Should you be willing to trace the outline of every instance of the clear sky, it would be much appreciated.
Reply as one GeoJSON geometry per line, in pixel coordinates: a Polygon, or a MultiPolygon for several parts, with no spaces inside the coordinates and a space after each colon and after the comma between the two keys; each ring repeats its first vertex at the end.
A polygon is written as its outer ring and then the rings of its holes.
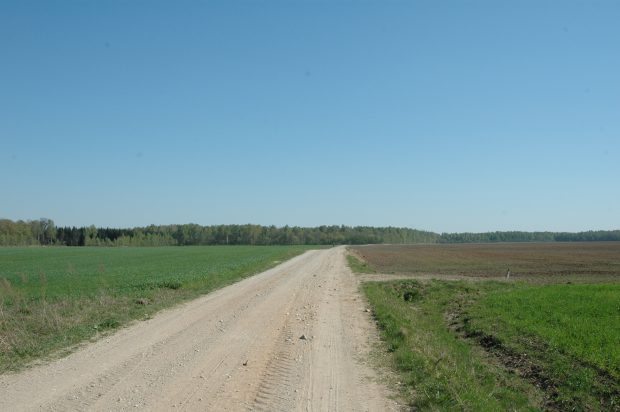
{"type": "Polygon", "coordinates": [[[616,1],[322,1],[4,1],[0,2],[0,217],[14,219],[52,218],[58,225],[134,226],[192,222],[202,224],[241,223],[312,226],[324,224],[403,226],[436,231],[553,230],[620,229],[620,2],[616,1]]]}

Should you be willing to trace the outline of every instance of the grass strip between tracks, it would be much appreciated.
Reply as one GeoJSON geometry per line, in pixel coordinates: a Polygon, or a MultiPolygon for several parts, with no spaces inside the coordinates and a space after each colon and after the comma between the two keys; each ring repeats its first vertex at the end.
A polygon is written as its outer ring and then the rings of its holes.
{"type": "Polygon", "coordinates": [[[620,284],[584,285],[534,285],[488,282],[415,281],[408,281],[370,282],[363,285],[395,367],[402,376],[404,393],[413,407],[424,410],[620,410],[619,356],[620,328],[620,284]]]}
{"type": "Polygon", "coordinates": [[[245,277],[261,272],[311,248],[304,246],[198,246],[194,247],[121,248],[0,248],[0,373],[19,369],[33,361],[54,354],[61,355],[83,341],[97,338],[133,320],[148,318],[159,310],[196,297],[235,282],[245,277]]]}

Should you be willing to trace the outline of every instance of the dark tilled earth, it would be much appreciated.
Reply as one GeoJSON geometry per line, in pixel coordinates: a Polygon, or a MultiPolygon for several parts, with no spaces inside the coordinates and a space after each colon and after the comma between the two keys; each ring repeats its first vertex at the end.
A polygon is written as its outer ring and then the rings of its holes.
{"type": "Polygon", "coordinates": [[[407,245],[378,245],[356,246],[351,249],[369,264],[378,274],[419,277],[490,279],[505,279],[509,269],[511,279],[538,283],[593,282],[613,282],[620,281],[620,242],[580,242],[578,243],[517,243],[471,244],[407,245]]]}

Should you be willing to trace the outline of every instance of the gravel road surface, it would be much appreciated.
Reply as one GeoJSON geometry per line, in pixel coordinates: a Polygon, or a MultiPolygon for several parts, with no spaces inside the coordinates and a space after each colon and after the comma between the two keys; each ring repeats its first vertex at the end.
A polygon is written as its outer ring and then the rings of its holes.
{"type": "Polygon", "coordinates": [[[0,376],[0,411],[74,411],[95,410],[107,411],[130,410],[232,411],[253,410],[276,411],[398,411],[398,405],[388,398],[389,391],[377,381],[376,374],[367,362],[371,344],[378,338],[358,286],[358,280],[346,266],[344,246],[330,249],[309,251],[272,269],[190,302],[158,314],[149,320],[137,322],[101,340],[86,345],[67,357],[17,373],[0,376]]]}

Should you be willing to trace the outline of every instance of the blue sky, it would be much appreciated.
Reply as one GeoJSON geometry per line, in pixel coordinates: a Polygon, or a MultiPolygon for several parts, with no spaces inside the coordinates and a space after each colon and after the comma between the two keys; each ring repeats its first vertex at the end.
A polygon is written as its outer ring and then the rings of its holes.
{"type": "Polygon", "coordinates": [[[403,2],[303,1],[184,2],[128,1],[0,2],[0,217],[15,219],[53,218],[58,225],[132,226],[192,222],[203,224],[238,223],[312,226],[326,224],[405,226],[436,231],[542,230],[620,229],[620,2],[614,1],[415,1],[403,2]]]}

